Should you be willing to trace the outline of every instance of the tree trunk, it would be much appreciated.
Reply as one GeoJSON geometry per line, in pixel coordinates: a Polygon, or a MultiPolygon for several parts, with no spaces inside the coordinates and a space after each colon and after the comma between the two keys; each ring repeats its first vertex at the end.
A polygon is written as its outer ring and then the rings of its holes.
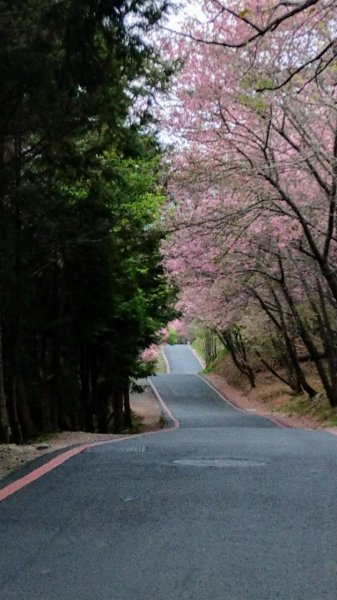
{"type": "Polygon", "coordinates": [[[55,346],[55,340],[47,337],[44,341],[41,364],[41,378],[42,386],[41,395],[42,399],[41,406],[41,412],[42,430],[45,432],[54,432],[59,430],[58,415],[58,399],[56,385],[56,375],[58,368],[58,356],[57,349],[55,346]]]}
{"type": "Polygon", "coordinates": [[[123,426],[123,390],[117,388],[113,393],[112,397],[113,409],[113,429],[117,432],[122,430],[123,426]]]}
{"type": "Polygon", "coordinates": [[[88,345],[83,343],[80,349],[80,396],[81,410],[84,414],[85,431],[90,432],[94,432],[93,417],[93,409],[90,396],[90,372],[89,363],[90,361],[88,345]]]}
{"type": "Polygon", "coordinates": [[[0,319],[0,443],[9,443],[12,435],[9,419],[8,409],[4,383],[3,356],[2,333],[2,324],[0,319]]]}
{"type": "Polygon", "coordinates": [[[208,329],[205,329],[203,342],[203,346],[205,357],[206,367],[209,367],[216,358],[217,353],[216,346],[216,337],[212,331],[208,329]]]}
{"type": "Polygon", "coordinates": [[[37,430],[33,421],[29,407],[28,401],[24,384],[23,380],[21,375],[18,375],[18,394],[19,398],[18,407],[18,413],[24,439],[28,440],[35,436],[37,432],[37,430]]]}
{"type": "Polygon", "coordinates": [[[253,370],[249,364],[246,350],[244,342],[240,333],[238,329],[234,327],[230,330],[225,331],[221,335],[224,343],[230,352],[233,361],[235,365],[241,373],[245,375],[248,379],[252,388],[256,388],[255,376],[253,370]]]}
{"type": "Polygon", "coordinates": [[[317,283],[322,318],[320,320],[320,328],[326,359],[328,364],[329,376],[332,390],[334,390],[334,394],[337,398],[337,336],[335,330],[335,326],[332,326],[324,291],[322,288],[320,280],[317,283]]]}
{"type": "Polygon", "coordinates": [[[18,355],[18,343],[15,335],[10,358],[10,369],[9,378],[10,382],[8,400],[9,398],[8,406],[11,426],[14,442],[21,445],[24,441],[18,409],[18,362],[19,364],[18,355]]]}
{"type": "Polygon", "coordinates": [[[124,417],[123,415],[124,427],[126,429],[131,429],[132,427],[132,416],[130,404],[129,385],[129,381],[127,380],[124,387],[124,417]]]}
{"type": "Polygon", "coordinates": [[[310,398],[316,397],[317,393],[310,385],[307,381],[298,359],[296,348],[294,342],[294,335],[288,334],[289,326],[283,310],[282,305],[275,290],[271,286],[271,290],[280,316],[281,330],[284,340],[287,352],[288,364],[288,371],[290,375],[290,381],[294,377],[294,386],[293,388],[295,392],[300,392],[304,391],[307,392],[310,398]]]}
{"type": "Polygon", "coordinates": [[[310,333],[304,323],[298,311],[286,285],[284,281],[283,283],[282,290],[290,308],[292,311],[294,316],[302,339],[314,363],[324,387],[328,399],[332,407],[337,407],[337,389],[332,386],[327,372],[321,359],[321,353],[317,347],[310,333]]]}

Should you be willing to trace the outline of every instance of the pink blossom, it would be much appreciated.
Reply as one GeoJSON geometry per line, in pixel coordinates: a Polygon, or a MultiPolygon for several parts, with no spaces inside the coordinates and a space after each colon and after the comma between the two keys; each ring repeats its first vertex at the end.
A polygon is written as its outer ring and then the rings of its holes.
{"type": "Polygon", "coordinates": [[[157,346],[153,344],[148,348],[143,351],[141,355],[141,360],[146,363],[150,363],[155,361],[157,360],[159,355],[159,351],[157,346]]]}

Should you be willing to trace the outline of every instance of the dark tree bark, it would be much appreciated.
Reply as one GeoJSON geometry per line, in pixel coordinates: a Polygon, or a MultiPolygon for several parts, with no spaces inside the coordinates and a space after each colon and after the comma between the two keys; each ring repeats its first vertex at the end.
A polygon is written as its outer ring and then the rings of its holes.
{"type": "MultiPolygon", "coordinates": [[[[305,324],[289,291],[286,282],[285,277],[283,277],[282,284],[282,290],[285,298],[293,314],[297,324],[300,335],[314,363],[324,387],[328,399],[332,407],[337,407],[337,388],[334,384],[334,379],[330,379],[324,363],[321,358],[322,354],[320,350],[317,346],[311,334],[305,324]]],[[[323,322],[318,310],[318,308],[312,297],[310,297],[310,303],[316,314],[321,330],[324,329],[323,322]]],[[[324,333],[322,333],[323,341],[324,344],[324,333]]]]}
{"type": "Polygon", "coordinates": [[[221,337],[223,342],[230,352],[234,363],[241,373],[245,375],[248,379],[252,388],[256,388],[255,376],[253,370],[250,365],[248,361],[247,353],[245,345],[240,332],[236,326],[221,333],[221,337]]]}
{"type": "Polygon", "coordinates": [[[118,388],[113,391],[112,397],[113,415],[112,413],[113,421],[113,429],[117,432],[122,430],[124,422],[123,415],[123,410],[124,390],[118,388]]]}
{"type": "Polygon", "coordinates": [[[127,380],[124,387],[124,414],[123,418],[124,426],[125,429],[131,429],[132,425],[132,416],[130,404],[129,385],[129,381],[127,380]]]}
{"type": "Polygon", "coordinates": [[[41,358],[41,365],[40,369],[41,377],[41,412],[42,430],[45,432],[53,432],[59,430],[58,413],[58,398],[56,382],[56,378],[59,365],[58,366],[59,357],[55,339],[46,336],[43,343],[43,348],[41,358]]]}
{"type": "Polygon", "coordinates": [[[217,354],[216,339],[216,335],[210,329],[206,329],[204,334],[203,345],[205,357],[206,367],[209,367],[216,358],[217,354]]]}
{"type": "Polygon", "coordinates": [[[24,439],[29,440],[33,438],[37,433],[37,428],[33,421],[28,401],[25,387],[23,379],[21,375],[18,378],[18,396],[19,394],[18,411],[19,419],[24,439]]]}
{"type": "MultiPolygon", "coordinates": [[[[251,291],[252,296],[257,299],[261,307],[266,313],[278,332],[281,342],[277,344],[273,338],[273,343],[275,351],[279,357],[281,363],[287,371],[287,380],[284,379],[277,375],[278,378],[282,380],[296,393],[307,392],[310,398],[316,397],[317,393],[308,382],[301,367],[294,340],[294,335],[290,335],[290,329],[293,329],[293,324],[289,324],[289,316],[287,316],[280,300],[274,288],[276,284],[279,288],[281,281],[274,278],[274,286],[269,280],[268,285],[269,291],[274,301],[274,305],[268,302],[253,288],[251,291]]],[[[264,361],[265,366],[272,372],[270,364],[264,361]]]]}
{"type": "Polygon", "coordinates": [[[0,443],[9,443],[11,439],[12,432],[11,431],[9,419],[8,409],[4,383],[3,353],[2,334],[2,324],[0,318],[0,443]]]}
{"type": "Polygon", "coordinates": [[[19,353],[19,345],[15,334],[12,339],[11,350],[9,353],[9,382],[8,405],[11,426],[14,442],[21,445],[24,441],[24,438],[19,417],[18,404],[19,400],[18,389],[18,375],[19,353]]]}

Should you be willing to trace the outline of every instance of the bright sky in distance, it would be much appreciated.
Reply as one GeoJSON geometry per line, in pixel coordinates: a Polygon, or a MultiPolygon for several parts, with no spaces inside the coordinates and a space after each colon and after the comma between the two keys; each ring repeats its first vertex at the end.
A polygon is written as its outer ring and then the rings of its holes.
{"type": "Polygon", "coordinates": [[[197,0],[187,0],[180,3],[178,8],[175,13],[169,11],[169,15],[165,19],[165,26],[175,31],[181,31],[184,21],[186,17],[193,17],[197,18],[201,21],[205,20],[205,17],[200,7],[201,3],[197,0]]]}

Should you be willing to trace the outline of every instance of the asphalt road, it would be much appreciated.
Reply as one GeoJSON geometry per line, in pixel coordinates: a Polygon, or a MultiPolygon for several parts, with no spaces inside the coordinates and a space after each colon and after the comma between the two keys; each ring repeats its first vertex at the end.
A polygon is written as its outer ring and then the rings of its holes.
{"type": "Polygon", "coordinates": [[[169,345],[165,345],[163,351],[168,363],[170,373],[179,374],[197,374],[204,369],[201,364],[190,349],[186,345],[178,344],[173,346],[169,345]]]}
{"type": "Polygon", "coordinates": [[[183,362],[187,371],[196,365],[187,346],[168,349],[167,356],[171,363],[171,374],[157,376],[152,381],[180,424],[181,428],[92,448],[72,459],[1,503],[0,558],[0,600],[337,600],[337,439],[328,433],[285,429],[259,416],[239,411],[226,404],[195,374],[174,374],[183,362]]]}

